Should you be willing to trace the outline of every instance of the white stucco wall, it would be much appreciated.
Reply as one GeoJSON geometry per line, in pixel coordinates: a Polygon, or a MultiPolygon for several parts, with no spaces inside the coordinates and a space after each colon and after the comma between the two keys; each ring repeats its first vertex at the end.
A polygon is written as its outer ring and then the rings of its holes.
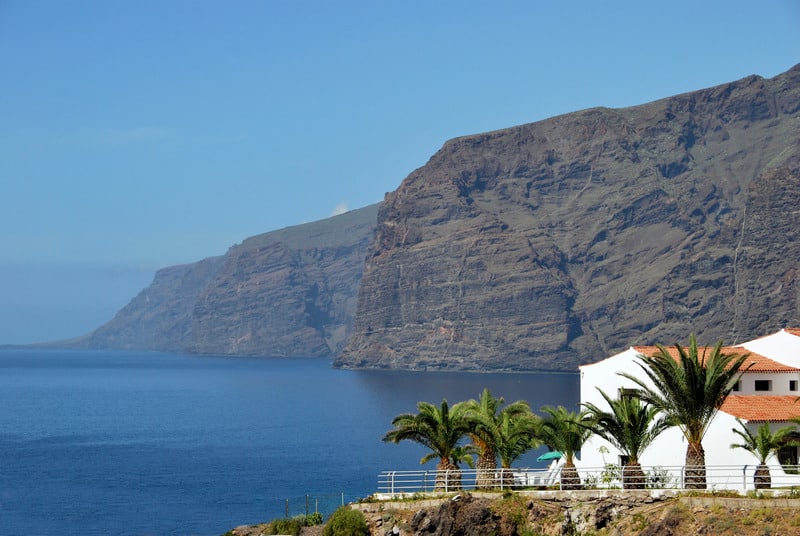
{"type": "Polygon", "coordinates": [[[749,395],[792,395],[799,396],[800,392],[796,390],[790,391],[790,380],[798,382],[795,387],[800,386],[800,374],[796,372],[768,373],[757,373],[749,372],[742,375],[740,390],[734,394],[749,395]],[[771,381],[771,389],[768,391],[757,391],[754,383],[758,380],[766,380],[771,381]]]}
{"type": "MultiPolygon", "coordinates": [[[[637,388],[636,383],[619,375],[622,370],[643,380],[649,385],[653,386],[637,362],[638,354],[632,347],[625,351],[593,364],[580,367],[581,383],[580,391],[581,403],[590,402],[601,408],[607,408],[607,404],[598,391],[597,386],[612,398],[616,398],[620,388],[637,388]]],[[[707,465],[747,467],[747,475],[751,475],[758,461],[756,457],[744,449],[731,449],[730,444],[740,442],[740,437],[731,430],[739,426],[734,416],[720,411],[712,422],[703,441],[707,465]]],[[[665,430],[642,456],[640,461],[645,468],[654,466],[669,467],[679,467],[684,465],[687,443],[678,427],[665,430]]],[[[580,469],[601,468],[607,463],[618,464],[620,452],[599,436],[592,436],[583,447],[576,464],[580,469]]],[[[761,392],[757,394],[782,395],[790,394],[788,380],[797,378],[797,373],[746,373],[743,378],[742,390],[737,394],[755,394],[753,382],[757,379],[772,379],[774,388],[771,392],[761,392]]],[[[780,468],[777,459],[773,458],[767,461],[777,467],[772,469],[774,477],[795,480],[800,486],[800,476],[786,476],[780,468]]],[[[751,482],[746,475],[731,481],[722,487],[737,488],[744,482],[751,482]]],[[[787,423],[776,423],[770,426],[776,430],[787,423]]],[[[754,432],[758,424],[754,423],[749,425],[754,432]]]]}

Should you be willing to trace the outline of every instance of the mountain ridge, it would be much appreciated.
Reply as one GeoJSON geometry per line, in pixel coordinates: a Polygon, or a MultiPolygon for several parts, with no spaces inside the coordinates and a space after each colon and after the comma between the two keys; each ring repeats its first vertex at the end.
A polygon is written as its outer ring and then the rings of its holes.
{"type": "MultiPolygon", "coordinates": [[[[423,167],[411,173],[394,193],[387,194],[380,211],[376,241],[364,270],[353,336],[335,365],[345,367],[426,370],[572,370],[582,362],[600,359],[636,341],[674,342],[695,331],[702,338],[734,340],[766,333],[798,318],[796,269],[769,249],[747,240],[750,220],[743,220],[749,202],[767,212],[778,209],[789,218],[788,235],[797,224],[791,197],[780,198],[760,184],[797,193],[800,92],[800,65],[770,80],[751,76],[738,81],[629,108],[594,108],[511,128],[449,140],[423,167]],[[726,307],[741,303],[745,287],[752,298],[769,294],[765,284],[772,278],[785,282],[792,299],[773,295],[767,321],[740,306],[730,316],[726,307]],[[749,286],[742,276],[753,273],[748,255],[761,255],[764,270],[749,286]],[[767,196],[774,205],[765,205],[760,196],[767,196]]],[[[795,238],[782,248],[790,260],[798,258],[795,238]]],[[[767,213],[757,213],[762,223],[770,221],[767,213]]]]}
{"type": "Polygon", "coordinates": [[[290,357],[333,357],[342,346],[349,333],[364,253],[371,236],[378,205],[371,205],[339,216],[256,235],[230,248],[226,254],[189,264],[165,268],[158,271],[152,284],[143,290],[111,320],[88,335],[66,342],[63,347],[152,350],[196,354],[290,357]]]}
{"type": "Polygon", "coordinates": [[[627,108],[592,108],[505,129],[453,138],[379,203],[338,217],[250,237],[221,256],[158,272],[153,283],[107,324],[73,344],[78,347],[152,349],[200,354],[335,357],[335,367],[487,371],[572,371],[579,363],[601,359],[632,344],[680,342],[693,332],[702,340],[724,339],[728,344],[800,322],[800,282],[792,260],[799,258],[797,201],[800,191],[800,65],[769,80],[756,76],[627,108]]]}

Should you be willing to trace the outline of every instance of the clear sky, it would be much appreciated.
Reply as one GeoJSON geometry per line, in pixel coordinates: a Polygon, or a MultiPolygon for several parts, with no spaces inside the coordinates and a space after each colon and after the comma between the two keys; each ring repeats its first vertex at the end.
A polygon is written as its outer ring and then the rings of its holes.
{"type": "Polygon", "coordinates": [[[158,268],[220,254],[246,237],[378,202],[452,137],[508,127],[594,106],[625,107],[758,74],[770,78],[800,62],[800,4],[797,0],[727,1],[405,1],[0,0],[0,343],[23,343],[73,337],[90,331],[108,319],[150,281],[158,268]]]}

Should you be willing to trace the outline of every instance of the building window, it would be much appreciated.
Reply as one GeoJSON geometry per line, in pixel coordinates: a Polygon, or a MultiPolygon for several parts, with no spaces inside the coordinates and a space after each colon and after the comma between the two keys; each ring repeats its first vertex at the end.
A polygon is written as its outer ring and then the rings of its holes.
{"type": "Polygon", "coordinates": [[[797,391],[798,389],[798,380],[790,380],[789,383],[789,391],[797,391]]]}
{"type": "Polygon", "coordinates": [[[755,391],[771,391],[771,385],[772,381],[770,380],[755,380],[755,391]]]}
{"type": "Polygon", "coordinates": [[[733,387],[733,392],[739,392],[741,389],[741,380],[738,380],[733,387]]]}

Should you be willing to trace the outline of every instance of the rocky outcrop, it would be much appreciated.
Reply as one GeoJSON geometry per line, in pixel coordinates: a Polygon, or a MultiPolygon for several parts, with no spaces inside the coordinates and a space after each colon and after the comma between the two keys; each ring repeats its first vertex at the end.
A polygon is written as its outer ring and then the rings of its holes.
{"type": "Polygon", "coordinates": [[[579,363],[597,360],[633,344],[685,342],[691,332],[707,343],[722,339],[731,344],[800,322],[797,231],[800,184],[800,70],[800,66],[770,80],[752,76],[733,83],[620,110],[591,109],[509,129],[452,140],[385,198],[362,278],[353,335],[335,365],[343,367],[427,370],[573,370],[579,363]]]}
{"type": "Polygon", "coordinates": [[[197,263],[160,270],[152,283],[106,324],[87,336],[71,342],[71,346],[98,348],[119,348],[185,352],[199,354],[293,357],[332,357],[340,351],[350,332],[366,250],[373,237],[378,205],[372,205],[346,214],[253,237],[231,248],[226,255],[203,260],[197,263]]]}
{"type": "Polygon", "coordinates": [[[333,218],[252,237],[221,256],[160,271],[153,282],[107,324],[68,346],[176,351],[201,354],[336,357],[337,367],[485,371],[568,370],[636,344],[685,342],[692,332],[705,344],[721,339],[730,345],[800,323],[800,236],[800,70],[799,66],[771,80],[753,76],[728,84],[625,109],[590,109],[512,128],[450,140],[423,167],[411,173],[383,203],[333,218]]]}
{"type": "MultiPolygon", "coordinates": [[[[750,536],[766,534],[796,534],[798,500],[793,498],[755,498],[708,496],[681,496],[674,492],[605,490],[573,492],[523,492],[503,495],[497,494],[465,493],[448,499],[380,503],[356,503],[349,506],[364,512],[372,536],[458,536],[490,534],[512,536],[531,534],[554,536],[589,534],[616,536],[652,536],[702,534],[724,534],[736,527],[735,533],[750,536]]],[[[254,535],[258,533],[241,528],[234,533],[240,535],[254,535]]]]}
{"type": "Polygon", "coordinates": [[[165,268],[158,271],[152,283],[142,291],[111,320],[86,337],[73,341],[74,346],[102,349],[137,349],[181,352],[192,338],[192,319],[194,306],[207,287],[220,273],[225,263],[225,256],[204,259],[195,263],[165,268]]]}

